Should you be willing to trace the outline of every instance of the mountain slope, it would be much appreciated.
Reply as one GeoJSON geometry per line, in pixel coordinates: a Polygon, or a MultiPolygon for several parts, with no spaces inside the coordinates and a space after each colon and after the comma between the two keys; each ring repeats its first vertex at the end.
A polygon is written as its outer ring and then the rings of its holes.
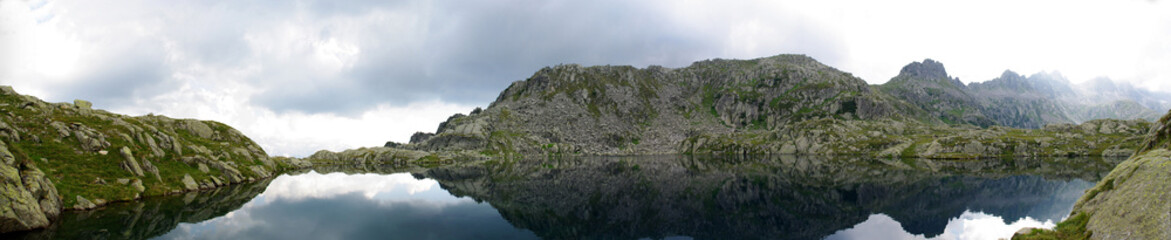
{"type": "Polygon", "coordinates": [[[441,124],[433,138],[421,133],[409,147],[425,150],[456,149],[485,149],[496,153],[545,151],[575,153],[606,154],[675,152],[680,141],[697,134],[723,134],[756,129],[778,129],[795,122],[813,119],[832,118],[873,120],[922,115],[922,112],[872,89],[862,80],[817,62],[810,57],[795,55],[782,55],[773,57],[750,60],[712,60],[697,62],[685,68],[671,69],[653,66],[644,70],[626,66],[603,66],[587,67],[564,65],[542,69],[526,80],[513,83],[485,110],[468,115],[457,115],[441,124]]]}
{"type": "MultiPolygon", "coordinates": [[[[979,99],[983,114],[987,116],[1000,125],[1024,128],[1042,128],[1045,124],[1060,123],[1071,123],[1075,122],[1069,117],[1063,104],[1053,97],[1061,93],[1055,92],[1046,92],[1035,87],[1042,84],[1035,80],[1030,80],[1012,71],[1005,71],[1001,77],[981,83],[973,83],[969,85],[970,92],[979,99]]],[[[1046,87],[1057,87],[1050,85],[1046,87]]]]}

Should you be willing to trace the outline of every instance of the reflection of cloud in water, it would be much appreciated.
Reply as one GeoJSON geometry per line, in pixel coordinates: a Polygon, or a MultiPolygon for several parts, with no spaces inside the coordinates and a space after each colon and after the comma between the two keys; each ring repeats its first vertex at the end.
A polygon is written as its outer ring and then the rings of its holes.
{"type": "MultiPolygon", "coordinates": [[[[339,173],[321,174],[315,171],[295,176],[282,175],[273,181],[259,198],[269,202],[277,200],[298,200],[308,198],[325,198],[354,193],[358,193],[371,200],[377,196],[385,196],[392,195],[399,198],[437,189],[439,183],[430,179],[419,180],[406,173],[386,175],[374,174],[356,174],[350,175],[339,173]]],[[[457,200],[449,197],[448,199],[441,199],[435,198],[430,200],[457,200]]]]}
{"type": "Polygon", "coordinates": [[[466,198],[455,198],[436,186],[433,180],[416,180],[408,174],[383,175],[371,174],[357,175],[329,174],[323,175],[314,172],[293,177],[284,176],[274,180],[264,194],[227,215],[196,224],[181,224],[160,239],[536,239],[535,235],[530,231],[515,228],[501,217],[495,209],[486,204],[480,204],[466,198]]]}
{"type": "Polygon", "coordinates": [[[1024,218],[1008,224],[1001,217],[980,212],[966,211],[958,217],[951,219],[941,235],[930,238],[920,235],[911,234],[905,231],[899,222],[884,214],[873,214],[865,221],[856,225],[852,228],[839,231],[825,238],[827,240],[872,239],[927,239],[950,240],[1005,239],[1009,238],[1018,230],[1025,227],[1044,228],[1051,228],[1056,225],[1051,221],[1040,222],[1029,217],[1024,218]]]}

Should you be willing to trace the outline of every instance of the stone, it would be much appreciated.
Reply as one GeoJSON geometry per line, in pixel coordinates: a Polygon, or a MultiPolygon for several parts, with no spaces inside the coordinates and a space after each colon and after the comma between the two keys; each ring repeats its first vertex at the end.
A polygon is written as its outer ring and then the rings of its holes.
{"type": "Polygon", "coordinates": [[[198,170],[204,173],[208,173],[210,171],[207,166],[206,164],[202,163],[198,163],[197,165],[198,170]]]}
{"type": "Polygon", "coordinates": [[[187,119],[182,121],[181,126],[183,129],[198,137],[203,138],[210,139],[214,133],[212,129],[204,123],[198,120],[187,119]]]}
{"type": "Polygon", "coordinates": [[[125,185],[130,183],[130,180],[125,178],[120,178],[115,181],[119,184],[125,185]]]}
{"type": "Polygon", "coordinates": [[[138,179],[134,179],[131,183],[131,187],[135,189],[138,193],[141,193],[145,191],[145,187],[143,185],[142,181],[138,179]]]}
{"type": "MultiPolygon", "coordinates": [[[[5,164],[0,164],[0,189],[4,190],[0,196],[0,232],[22,231],[49,226],[49,219],[56,215],[48,216],[42,206],[52,207],[52,204],[38,199],[46,199],[43,195],[51,190],[53,195],[51,200],[56,200],[56,192],[52,185],[43,186],[39,181],[26,185],[24,179],[34,180],[29,177],[42,177],[44,176],[22,176],[22,172],[27,175],[33,171],[18,171],[16,167],[5,164]]],[[[55,213],[58,209],[49,209],[55,213]]]]}
{"type": "Polygon", "coordinates": [[[199,188],[199,186],[195,181],[189,174],[185,174],[181,181],[184,185],[185,190],[195,190],[199,188]]]}
{"type": "Polygon", "coordinates": [[[97,152],[101,155],[107,155],[108,153],[109,152],[105,150],[101,150],[97,152]]]}
{"type": "Polygon", "coordinates": [[[124,160],[121,164],[121,167],[137,176],[145,176],[142,169],[138,163],[135,159],[131,151],[128,147],[123,146],[120,150],[120,153],[124,156],[124,160]]]}
{"type": "Polygon", "coordinates": [[[162,182],[161,175],[158,168],[152,164],[152,162],[144,158],[142,168],[143,168],[145,172],[151,173],[157,177],[155,178],[161,182],[162,182]]]}
{"type": "Polygon", "coordinates": [[[6,145],[1,142],[0,143],[0,163],[2,163],[6,165],[10,165],[10,166],[15,164],[15,157],[8,149],[6,145]]]}
{"type": "Polygon", "coordinates": [[[92,209],[97,207],[97,204],[79,195],[75,197],[77,203],[72,207],[75,209],[85,210],[86,209],[92,209]]]}
{"type": "Polygon", "coordinates": [[[92,182],[95,184],[104,185],[108,183],[103,179],[99,177],[100,178],[94,178],[96,179],[92,182]]]}
{"type": "Polygon", "coordinates": [[[74,104],[77,108],[82,109],[92,109],[92,103],[88,101],[84,100],[76,99],[78,100],[74,100],[74,104]]]}

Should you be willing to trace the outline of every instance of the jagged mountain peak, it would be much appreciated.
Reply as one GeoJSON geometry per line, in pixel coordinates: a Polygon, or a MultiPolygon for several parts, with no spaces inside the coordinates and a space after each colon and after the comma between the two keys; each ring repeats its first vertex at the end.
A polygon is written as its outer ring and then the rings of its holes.
{"type": "Polygon", "coordinates": [[[905,84],[909,83],[913,86],[917,86],[921,87],[930,86],[949,88],[957,88],[962,89],[967,87],[957,78],[949,77],[942,63],[928,58],[920,62],[913,62],[903,67],[899,74],[887,83],[905,84]]]}
{"type": "Polygon", "coordinates": [[[942,63],[929,58],[919,62],[913,62],[903,67],[900,72],[899,76],[910,77],[915,77],[925,79],[948,79],[947,73],[942,63]]]}
{"type": "Polygon", "coordinates": [[[1000,77],[1000,79],[1007,79],[1020,80],[1024,80],[1025,78],[1024,76],[1015,72],[1011,70],[1005,70],[1000,77]]]}

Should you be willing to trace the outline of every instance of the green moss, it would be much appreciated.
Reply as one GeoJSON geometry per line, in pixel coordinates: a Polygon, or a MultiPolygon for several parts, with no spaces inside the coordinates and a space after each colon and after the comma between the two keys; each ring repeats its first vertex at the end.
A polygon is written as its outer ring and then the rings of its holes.
{"type": "Polygon", "coordinates": [[[1093,199],[1100,193],[1107,191],[1114,190],[1114,180],[1116,180],[1112,178],[1108,179],[1101,184],[1087,191],[1083,199],[1093,199]]]}

